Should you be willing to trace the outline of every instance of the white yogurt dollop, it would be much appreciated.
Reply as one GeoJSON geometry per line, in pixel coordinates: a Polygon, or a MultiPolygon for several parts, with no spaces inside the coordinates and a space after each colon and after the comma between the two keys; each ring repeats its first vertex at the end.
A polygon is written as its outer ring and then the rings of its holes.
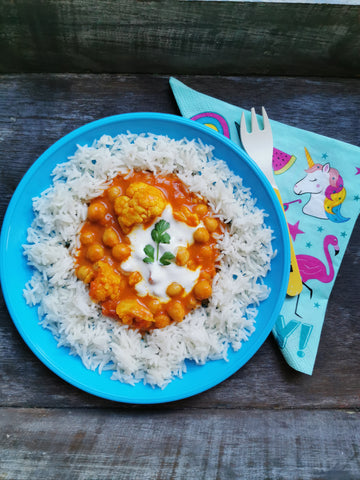
{"type": "Polygon", "coordinates": [[[181,246],[188,247],[194,242],[193,237],[193,233],[199,227],[191,227],[184,223],[174,219],[173,214],[172,207],[168,204],[162,214],[153,225],[145,229],[143,224],[135,226],[128,235],[131,245],[132,252],[130,256],[121,266],[123,270],[128,272],[139,271],[143,279],[135,287],[139,296],[144,296],[148,294],[158,297],[162,302],[170,300],[166,293],[167,286],[173,282],[181,284],[187,294],[192,290],[199,276],[201,268],[199,267],[194,271],[189,269],[185,266],[179,266],[172,262],[168,265],[162,265],[156,258],[156,244],[152,239],[151,232],[157,222],[162,219],[169,223],[170,227],[166,231],[170,236],[170,244],[159,244],[159,259],[165,252],[169,252],[176,256],[177,249],[181,246]],[[155,252],[155,258],[153,263],[145,263],[143,260],[146,256],[144,249],[146,245],[153,245],[155,252]]]}

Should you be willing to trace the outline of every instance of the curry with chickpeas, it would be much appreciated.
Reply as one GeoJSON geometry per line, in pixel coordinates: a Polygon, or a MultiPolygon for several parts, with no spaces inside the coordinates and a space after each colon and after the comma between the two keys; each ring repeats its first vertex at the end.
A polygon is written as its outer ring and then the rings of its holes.
{"type": "Polygon", "coordinates": [[[224,224],[217,219],[204,198],[190,191],[175,174],[157,175],[150,172],[130,172],[125,175],[118,175],[100,196],[92,200],[88,206],[87,218],[80,232],[80,245],[76,253],[76,276],[89,286],[89,294],[93,301],[101,305],[103,314],[114,318],[129,326],[144,332],[164,327],[174,322],[181,322],[190,311],[199,306],[211,296],[213,279],[215,275],[218,252],[216,238],[224,230],[224,224]],[[156,290],[156,281],[163,289],[164,293],[158,293],[161,289],[156,290]]]}

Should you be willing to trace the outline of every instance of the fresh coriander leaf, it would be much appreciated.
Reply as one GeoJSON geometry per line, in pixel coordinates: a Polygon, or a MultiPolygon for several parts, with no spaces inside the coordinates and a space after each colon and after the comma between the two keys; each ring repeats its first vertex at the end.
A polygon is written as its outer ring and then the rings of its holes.
{"type": "Polygon", "coordinates": [[[166,260],[171,260],[176,257],[172,254],[173,253],[167,251],[166,253],[165,251],[161,258],[168,259],[166,260]]]}
{"type": "Polygon", "coordinates": [[[170,261],[176,257],[171,253],[169,252],[166,252],[161,256],[160,260],[159,260],[162,265],[168,265],[172,262],[170,261]]]}
{"type": "Polygon", "coordinates": [[[147,256],[142,260],[146,263],[153,263],[154,261],[154,247],[151,245],[149,244],[145,246],[143,250],[144,252],[147,256]]]}
{"type": "Polygon", "coordinates": [[[162,258],[159,260],[162,265],[165,266],[170,265],[171,263],[171,262],[167,260],[163,260],[162,258]]]}
{"type": "Polygon", "coordinates": [[[160,236],[159,243],[169,244],[170,242],[170,235],[166,232],[164,233],[160,236]]]}
{"type": "Polygon", "coordinates": [[[144,253],[151,258],[154,258],[154,251],[155,251],[153,246],[149,244],[144,247],[144,253]]]}
{"type": "Polygon", "coordinates": [[[160,235],[158,231],[154,228],[151,232],[151,236],[154,242],[159,243],[159,241],[160,235]]]}
{"type": "Polygon", "coordinates": [[[155,230],[161,234],[170,227],[170,224],[166,221],[162,219],[155,225],[155,230]]]}

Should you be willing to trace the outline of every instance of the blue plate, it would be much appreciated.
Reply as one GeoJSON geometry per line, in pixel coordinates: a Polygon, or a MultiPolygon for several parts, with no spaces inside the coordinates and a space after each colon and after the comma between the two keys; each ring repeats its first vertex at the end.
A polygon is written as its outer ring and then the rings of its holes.
{"type": "Polygon", "coordinates": [[[1,233],[0,256],[0,271],[4,297],[11,316],[21,336],[38,358],[55,373],[71,384],[89,393],[115,401],[138,404],[152,404],[179,400],[202,392],[220,383],[242,367],[258,350],[270,333],[284,301],[289,275],[290,258],[288,233],[286,223],[276,196],[264,175],[254,163],[239,147],[223,136],[205,126],[178,116],[155,113],[135,113],[108,117],[88,124],[70,133],[55,143],[35,162],[22,179],[11,200],[6,213],[1,233]],[[75,151],[78,144],[90,144],[105,133],[112,136],[128,132],[141,134],[148,132],[165,135],[177,140],[199,138],[203,143],[213,145],[215,157],[225,160],[232,171],[243,178],[244,185],[250,187],[254,196],[258,199],[257,205],[268,213],[267,222],[274,231],[273,247],[278,253],[271,265],[271,269],[264,282],[271,287],[271,295],[259,306],[255,331],[238,352],[229,351],[228,361],[211,361],[202,366],[187,361],[187,371],[182,378],[176,378],[163,390],[139,383],[133,386],[110,380],[111,372],[103,372],[100,376],[97,372],[87,370],[78,357],[70,356],[67,348],[58,348],[52,334],[39,325],[36,307],[27,306],[23,297],[24,284],[31,278],[32,271],[27,265],[22,246],[26,241],[26,232],[33,219],[32,199],[52,184],[50,175],[56,164],[66,161],[75,151]]]}

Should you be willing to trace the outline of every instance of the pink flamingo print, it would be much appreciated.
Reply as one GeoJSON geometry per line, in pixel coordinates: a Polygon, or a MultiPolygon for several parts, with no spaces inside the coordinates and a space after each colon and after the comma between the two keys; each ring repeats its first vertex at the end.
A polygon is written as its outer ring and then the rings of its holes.
{"type": "MultiPolygon", "coordinates": [[[[329,272],[327,272],[327,266],[317,258],[309,255],[298,255],[296,256],[303,284],[310,292],[310,299],[314,291],[305,283],[309,280],[317,280],[323,283],[328,283],[332,281],[334,277],[334,269],[332,260],[329,251],[329,245],[334,246],[335,254],[336,256],[339,252],[338,238],[333,235],[328,235],[324,237],[323,247],[325,255],[329,268],[329,272]]],[[[300,295],[299,294],[296,303],[295,314],[300,317],[302,317],[297,313],[297,309],[300,295]]]]}

